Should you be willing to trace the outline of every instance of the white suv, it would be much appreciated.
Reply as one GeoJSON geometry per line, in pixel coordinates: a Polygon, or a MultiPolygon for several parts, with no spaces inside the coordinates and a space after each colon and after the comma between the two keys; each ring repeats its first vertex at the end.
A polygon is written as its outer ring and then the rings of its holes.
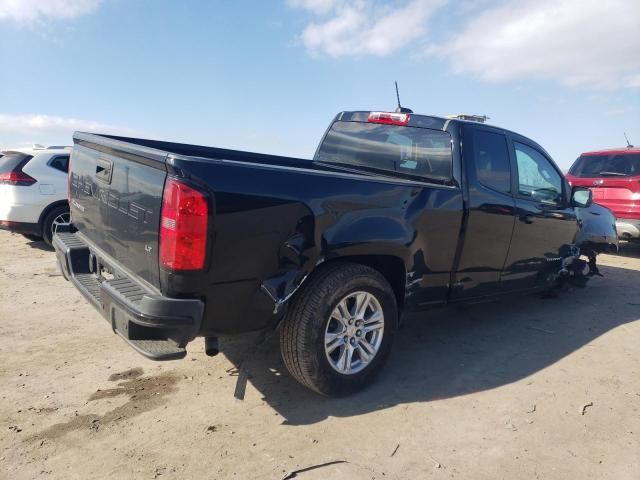
{"type": "Polygon", "coordinates": [[[67,176],[71,147],[45,147],[37,145],[32,148],[23,148],[0,151],[0,228],[21,233],[30,238],[41,238],[50,245],[53,233],[59,225],[69,222],[69,208],[67,200],[67,176]]]}

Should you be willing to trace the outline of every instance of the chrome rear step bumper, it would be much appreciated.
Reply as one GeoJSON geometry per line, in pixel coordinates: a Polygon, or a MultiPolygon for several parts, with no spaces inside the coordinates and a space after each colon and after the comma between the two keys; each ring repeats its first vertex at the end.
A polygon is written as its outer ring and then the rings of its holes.
{"type": "Polygon", "coordinates": [[[114,278],[106,279],[92,270],[91,265],[97,257],[100,265],[109,265],[110,260],[100,256],[78,234],[70,232],[57,232],[53,238],[53,244],[62,273],[102,315],[112,325],[112,330],[120,336],[134,349],[145,356],[155,360],[169,360],[183,358],[186,354],[186,344],[198,335],[204,311],[204,302],[197,299],[180,299],[165,297],[140,282],[128,277],[117,268],[113,268],[114,278]]]}

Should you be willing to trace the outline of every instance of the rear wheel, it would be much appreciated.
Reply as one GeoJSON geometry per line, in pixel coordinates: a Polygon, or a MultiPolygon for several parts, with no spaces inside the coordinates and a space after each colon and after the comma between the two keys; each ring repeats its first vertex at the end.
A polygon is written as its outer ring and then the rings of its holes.
{"type": "Polygon", "coordinates": [[[311,277],[293,299],[280,333],[281,352],[285,365],[294,378],[304,385],[322,394],[333,396],[346,395],[367,386],[380,371],[389,353],[396,327],[398,314],[395,296],[388,282],[378,271],[362,265],[347,263],[338,263],[323,268],[311,277]]]}
{"type": "Polygon", "coordinates": [[[52,244],[53,235],[60,226],[67,225],[70,223],[70,214],[68,206],[59,206],[54,208],[48,212],[43,221],[42,229],[43,239],[50,247],[52,244]]]}

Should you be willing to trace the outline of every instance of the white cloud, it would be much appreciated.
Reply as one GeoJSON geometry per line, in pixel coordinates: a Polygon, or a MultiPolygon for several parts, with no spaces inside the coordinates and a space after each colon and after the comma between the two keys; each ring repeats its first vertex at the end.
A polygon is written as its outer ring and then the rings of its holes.
{"type": "Polygon", "coordinates": [[[430,47],[429,52],[448,60],[455,72],[472,75],[489,82],[502,82],[532,79],[552,79],[566,85],[606,89],[623,87],[640,88],[640,0],[516,0],[485,11],[472,20],[448,42],[430,47]]]}
{"type": "Polygon", "coordinates": [[[73,131],[85,131],[118,135],[136,135],[140,133],[131,129],[88,120],[39,114],[33,114],[13,115],[0,113],[0,144],[1,148],[14,147],[35,143],[52,144],[71,144],[73,131]]]}
{"type": "Polygon", "coordinates": [[[393,52],[424,36],[428,19],[447,0],[412,0],[392,3],[391,7],[388,2],[368,2],[364,0],[289,0],[290,5],[304,8],[320,17],[308,25],[299,37],[309,51],[315,54],[323,54],[333,57],[372,55],[383,56],[393,52]]]}
{"type": "Polygon", "coordinates": [[[103,0],[0,0],[0,20],[6,19],[26,23],[44,20],[45,18],[62,19],[71,19],[84,14],[89,13],[97,9],[103,0]]]}
{"type": "Polygon", "coordinates": [[[316,13],[325,13],[331,10],[332,8],[340,3],[342,3],[341,0],[288,0],[289,5],[293,7],[304,8],[312,11],[316,13]]]}

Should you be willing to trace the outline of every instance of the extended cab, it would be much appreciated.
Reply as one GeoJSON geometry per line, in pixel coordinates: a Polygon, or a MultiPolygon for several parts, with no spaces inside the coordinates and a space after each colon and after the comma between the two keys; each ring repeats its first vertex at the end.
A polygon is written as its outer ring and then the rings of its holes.
{"type": "Polygon", "coordinates": [[[497,296],[552,289],[568,277],[586,279],[585,272],[595,272],[595,254],[618,246],[612,213],[592,203],[589,189],[571,188],[545,150],[530,139],[504,129],[472,122],[406,113],[342,111],[330,125],[312,161],[199,146],[76,132],[69,173],[69,198],[73,224],[55,235],[54,244],[62,271],[129,344],[144,355],[159,360],[185,357],[187,343],[202,336],[213,353],[217,336],[279,327],[282,356],[291,374],[304,385],[324,394],[343,394],[366,385],[380,369],[388,353],[401,312],[445,303],[486,300],[497,296]]]}

